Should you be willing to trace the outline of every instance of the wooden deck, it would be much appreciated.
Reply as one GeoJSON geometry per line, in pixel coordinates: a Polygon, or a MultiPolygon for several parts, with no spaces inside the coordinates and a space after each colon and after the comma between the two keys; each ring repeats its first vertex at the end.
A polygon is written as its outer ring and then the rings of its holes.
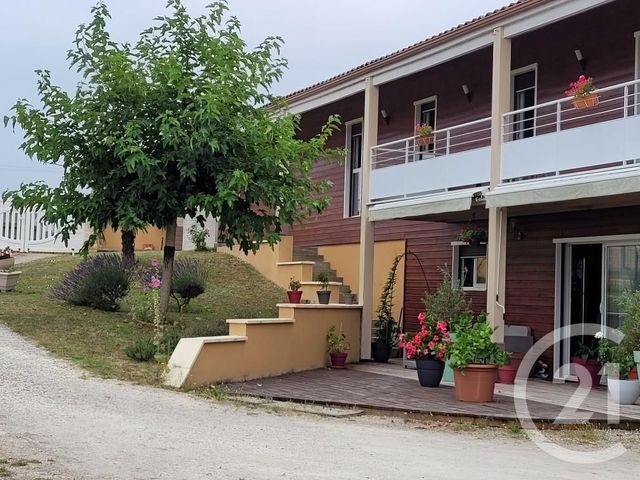
{"type": "MultiPolygon", "coordinates": [[[[346,370],[321,369],[226,385],[232,393],[270,398],[276,400],[304,402],[431,415],[477,418],[499,421],[513,421],[518,419],[513,398],[513,385],[497,385],[494,403],[475,404],[456,401],[453,387],[441,386],[435,389],[423,388],[418,384],[415,371],[392,365],[360,364],[346,370]]],[[[573,408],[566,408],[577,387],[569,384],[557,385],[543,381],[530,380],[527,385],[527,404],[531,419],[537,422],[566,424],[607,423],[607,388],[593,390],[582,403],[573,408]]],[[[619,418],[620,424],[640,426],[640,405],[620,407],[619,418]]]]}

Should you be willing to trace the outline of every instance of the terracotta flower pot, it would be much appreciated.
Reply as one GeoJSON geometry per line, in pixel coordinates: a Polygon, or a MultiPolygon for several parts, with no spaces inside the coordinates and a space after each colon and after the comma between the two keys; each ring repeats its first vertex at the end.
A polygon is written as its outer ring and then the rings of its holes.
{"type": "Polygon", "coordinates": [[[455,392],[456,400],[460,401],[480,403],[491,402],[493,401],[494,390],[497,377],[497,365],[492,365],[469,364],[464,370],[454,370],[455,384],[455,392]]]}
{"type": "Polygon", "coordinates": [[[329,354],[331,362],[331,368],[340,369],[346,369],[346,361],[348,354],[347,352],[334,352],[329,354]]]}
{"type": "MultiPolygon", "coordinates": [[[[580,357],[573,357],[572,362],[578,365],[580,365],[587,369],[591,378],[591,387],[596,388],[600,386],[601,379],[601,375],[599,373],[603,366],[595,359],[590,359],[584,360],[580,357]]],[[[581,383],[581,379],[578,377],[579,383],[581,383]]]]}
{"type": "Polygon", "coordinates": [[[418,136],[416,139],[416,143],[420,146],[427,146],[433,143],[434,138],[433,134],[429,135],[423,136],[418,136]]]}
{"type": "Polygon", "coordinates": [[[287,295],[289,300],[289,303],[298,304],[301,302],[302,293],[304,293],[300,290],[297,290],[293,291],[287,291],[287,295]]]}
{"type": "Polygon", "coordinates": [[[13,267],[15,263],[15,258],[13,257],[10,257],[6,258],[0,259],[0,270],[7,270],[13,267]]]}
{"type": "Polygon", "coordinates": [[[416,359],[416,367],[420,385],[424,387],[434,388],[439,386],[443,376],[445,364],[443,361],[432,359],[416,359]]]}
{"type": "Polygon", "coordinates": [[[574,98],[573,103],[572,101],[574,107],[579,110],[591,108],[596,107],[599,103],[599,96],[594,93],[580,97],[574,98]]]}
{"type": "Polygon", "coordinates": [[[526,353],[522,352],[511,352],[510,355],[510,365],[514,367],[518,370],[523,359],[526,353]]]}
{"type": "Polygon", "coordinates": [[[511,364],[507,365],[503,365],[498,368],[498,379],[499,383],[504,384],[514,384],[517,372],[517,367],[511,364]]]}

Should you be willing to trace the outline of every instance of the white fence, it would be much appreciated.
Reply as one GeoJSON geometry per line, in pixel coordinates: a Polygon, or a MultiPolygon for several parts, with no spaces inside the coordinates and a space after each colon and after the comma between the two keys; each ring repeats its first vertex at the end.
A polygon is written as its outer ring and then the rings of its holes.
{"type": "Polygon", "coordinates": [[[55,237],[59,231],[58,226],[44,222],[42,212],[32,211],[19,212],[8,204],[0,203],[0,248],[10,247],[13,251],[32,252],[77,252],[86,240],[90,232],[84,227],[71,237],[69,242],[66,246],[60,238],[55,237]]]}

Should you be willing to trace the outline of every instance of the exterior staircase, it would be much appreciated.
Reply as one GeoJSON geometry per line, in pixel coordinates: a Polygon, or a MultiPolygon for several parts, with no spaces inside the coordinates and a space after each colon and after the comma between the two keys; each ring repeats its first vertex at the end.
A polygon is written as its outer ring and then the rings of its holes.
{"type": "MultiPolygon", "coordinates": [[[[332,284],[339,284],[340,290],[348,288],[351,289],[349,285],[344,284],[344,279],[338,275],[336,270],[332,268],[331,264],[325,260],[324,256],[320,255],[317,247],[308,247],[294,246],[293,249],[292,260],[295,262],[313,262],[313,266],[312,270],[313,280],[317,279],[318,275],[322,272],[327,272],[329,280],[332,284]]],[[[340,303],[344,303],[342,293],[339,294],[340,303]]]]}

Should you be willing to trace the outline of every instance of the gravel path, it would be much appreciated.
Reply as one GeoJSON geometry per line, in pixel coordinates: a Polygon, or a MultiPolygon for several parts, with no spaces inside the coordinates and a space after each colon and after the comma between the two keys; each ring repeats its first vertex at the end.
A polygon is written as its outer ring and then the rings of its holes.
{"type": "Polygon", "coordinates": [[[240,479],[253,480],[282,478],[311,480],[320,479],[472,478],[483,479],[596,478],[636,479],[640,470],[640,454],[628,452],[622,457],[605,465],[585,466],[565,464],[545,455],[527,441],[499,437],[477,438],[467,434],[418,429],[371,419],[336,419],[299,415],[283,415],[197,399],[186,394],[88,377],[84,372],[50,355],[0,325],[0,465],[8,456],[41,462],[9,469],[14,479],[190,479],[240,479]]]}

